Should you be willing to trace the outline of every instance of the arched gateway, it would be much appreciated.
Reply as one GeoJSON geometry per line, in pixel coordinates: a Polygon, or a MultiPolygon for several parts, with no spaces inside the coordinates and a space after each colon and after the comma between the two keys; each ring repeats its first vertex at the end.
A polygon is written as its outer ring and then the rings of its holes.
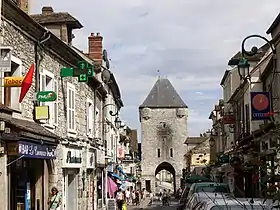
{"type": "Polygon", "coordinates": [[[173,176],[174,190],[179,189],[182,176],[182,170],[184,166],[184,155],[186,150],[184,142],[187,137],[187,120],[188,116],[187,111],[187,106],[178,94],[168,79],[164,78],[159,78],[143,103],[139,108],[140,116],[142,140],[141,146],[142,156],[141,164],[142,170],[142,188],[146,188],[148,190],[155,191],[156,186],[158,183],[156,176],[160,171],[165,170],[169,172],[173,176]]]}

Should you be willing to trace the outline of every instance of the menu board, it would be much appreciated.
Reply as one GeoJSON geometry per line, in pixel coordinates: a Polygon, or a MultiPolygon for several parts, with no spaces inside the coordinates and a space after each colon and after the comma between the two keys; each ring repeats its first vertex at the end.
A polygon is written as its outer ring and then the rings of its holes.
{"type": "Polygon", "coordinates": [[[108,199],[107,202],[107,210],[116,210],[116,203],[115,199],[108,199]]]}

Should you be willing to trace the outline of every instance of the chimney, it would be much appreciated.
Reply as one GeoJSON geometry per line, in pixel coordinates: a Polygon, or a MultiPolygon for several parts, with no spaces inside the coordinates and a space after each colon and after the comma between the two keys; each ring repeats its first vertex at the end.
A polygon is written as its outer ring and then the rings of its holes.
{"type": "Polygon", "coordinates": [[[45,15],[49,15],[53,13],[54,11],[52,7],[50,6],[44,6],[42,9],[42,14],[45,15]]]}
{"type": "Polygon", "coordinates": [[[93,60],[99,65],[102,65],[102,53],[103,45],[102,47],[103,37],[99,34],[101,33],[96,33],[96,36],[94,33],[90,33],[92,34],[88,37],[89,43],[89,57],[93,60]]]}
{"type": "Polygon", "coordinates": [[[29,12],[29,0],[18,0],[16,1],[18,6],[18,7],[26,13],[28,14],[29,12]]]}

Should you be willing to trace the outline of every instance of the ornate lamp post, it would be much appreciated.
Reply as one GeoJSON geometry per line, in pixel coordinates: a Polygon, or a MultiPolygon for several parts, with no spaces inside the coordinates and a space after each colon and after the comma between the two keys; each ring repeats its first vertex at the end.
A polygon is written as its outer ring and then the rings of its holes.
{"type": "Polygon", "coordinates": [[[239,72],[240,79],[245,80],[250,78],[250,74],[249,69],[250,66],[245,56],[250,57],[251,57],[257,54],[258,52],[258,48],[255,46],[252,47],[250,51],[246,51],[245,48],[245,44],[248,39],[253,38],[258,38],[262,39],[269,45],[271,49],[273,54],[276,55],[276,50],[273,44],[266,38],[262,36],[258,35],[249,35],[251,36],[247,36],[242,42],[241,47],[241,53],[242,57],[240,60],[238,64],[238,74],[239,72]]]}

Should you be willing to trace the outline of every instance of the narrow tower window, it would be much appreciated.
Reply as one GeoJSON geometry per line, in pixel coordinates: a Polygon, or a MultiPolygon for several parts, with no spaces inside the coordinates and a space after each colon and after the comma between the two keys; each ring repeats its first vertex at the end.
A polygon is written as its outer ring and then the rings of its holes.
{"type": "Polygon", "coordinates": [[[170,156],[172,159],[173,155],[173,148],[171,148],[170,151],[170,156]]]}
{"type": "Polygon", "coordinates": [[[160,157],[161,153],[160,155],[160,149],[157,149],[157,154],[159,159],[160,157]]]}

